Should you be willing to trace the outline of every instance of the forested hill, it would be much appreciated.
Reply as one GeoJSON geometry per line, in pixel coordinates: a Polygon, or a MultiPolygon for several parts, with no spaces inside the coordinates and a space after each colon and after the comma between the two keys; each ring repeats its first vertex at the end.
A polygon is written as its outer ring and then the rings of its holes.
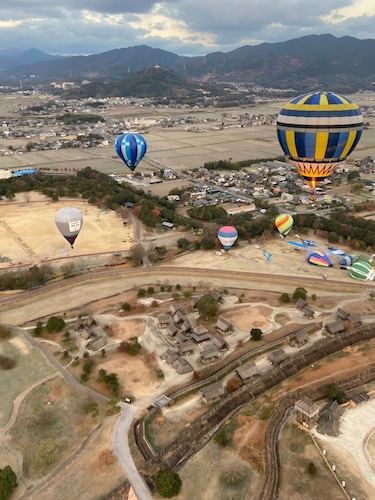
{"type": "MultiPolygon", "coordinates": [[[[9,67],[1,73],[0,83],[15,78],[24,78],[26,83],[28,74],[33,74],[33,83],[51,81],[57,79],[74,80],[85,79],[110,82],[138,72],[143,69],[157,66],[174,71],[179,77],[188,80],[192,78],[207,82],[215,82],[219,81],[252,83],[268,87],[299,90],[304,91],[325,89],[345,93],[361,90],[373,89],[375,80],[375,39],[360,40],[349,36],[339,38],[327,35],[312,35],[277,43],[264,43],[253,46],[244,46],[227,53],[217,52],[198,57],[180,56],[171,52],[153,48],[145,45],[118,49],[88,56],[75,56],[52,60],[37,60],[30,58],[32,64],[9,67]]],[[[19,56],[17,64],[24,60],[19,56]]]]}

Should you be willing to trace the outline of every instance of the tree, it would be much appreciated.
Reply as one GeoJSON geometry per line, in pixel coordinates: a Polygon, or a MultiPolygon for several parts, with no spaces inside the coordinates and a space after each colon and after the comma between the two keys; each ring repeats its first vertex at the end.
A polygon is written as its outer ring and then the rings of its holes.
{"type": "Polygon", "coordinates": [[[181,238],[177,240],[177,247],[183,250],[187,250],[191,244],[189,240],[185,238],[181,238]]]}
{"type": "Polygon", "coordinates": [[[35,337],[39,337],[41,335],[43,328],[43,323],[40,321],[38,321],[35,328],[33,332],[33,334],[35,337]]]}
{"type": "Polygon", "coordinates": [[[199,300],[197,304],[197,308],[201,317],[206,320],[214,318],[217,315],[218,309],[216,300],[213,298],[211,294],[204,294],[199,300]]]}
{"type": "Polygon", "coordinates": [[[297,287],[294,292],[292,297],[294,301],[297,301],[299,299],[306,300],[307,296],[307,291],[302,287],[297,287]]]}
{"type": "Polygon", "coordinates": [[[9,465],[8,465],[1,469],[0,470],[0,500],[6,500],[11,497],[13,490],[18,487],[17,476],[9,465]]]}
{"type": "Polygon", "coordinates": [[[360,177],[360,173],[358,171],[354,170],[350,172],[349,173],[347,177],[347,179],[349,182],[354,180],[355,179],[361,178],[360,177]]]}
{"type": "Polygon", "coordinates": [[[279,301],[282,303],[289,303],[291,299],[290,298],[289,294],[287,293],[281,293],[283,294],[279,297],[279,301]]]}
{"type": "Polygon", "coordinates": [[[169,469],[163,469],[158,472],[155,482],[156,490],[162,497],[171,498],[179,494],[182,484],[180,476],[176,473],[169,469]]]}
{"type": "Polygon", "coordinates": [[[250,334],[253,341],[260,341],[262,337],[263,333],[261,329],[257,328],[252,328],[250,334]]]}
{"type": "Polygon", "coordinates": [[[46,327],[49,334],[50,333],[59,332],[63,329],[65,325],[65,321],[60,317],[55,317],[53,316],[48,319],[46,327]]]}

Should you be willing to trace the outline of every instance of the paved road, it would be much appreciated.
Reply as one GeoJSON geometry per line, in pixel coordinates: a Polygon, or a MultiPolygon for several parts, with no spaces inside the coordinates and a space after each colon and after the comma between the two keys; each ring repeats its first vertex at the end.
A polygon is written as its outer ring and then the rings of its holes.
{"type": "Polygon", "coordinates": [[[72,374],[63,366],[60,363],[56,358],[53,353],[48,350],[44,345],[34,338],[25,330],[21,328],[16,328],[19,334],[23,336],[26,340],[39,349],[43,352],[53,366],[61,373],[68,384],[72,386],[81,392],[94,399],[105,403],[109,402],[110,398],[90,388],[85,386],[78,382],[72,374]]]}
{"type": "Polygon", "coordinates": [[[123,403],[119,403],[122,409],[122,413],[118,419],[114,430],[112,446],[115,454],[118,460],[122,466],[131,485],[137,496],[138,500],[152,500],[152,497],[146,484],[136,468],[129,449],[128,440],[128,435],[130,426],[135,415],[139,410],[137,407],[123,403]]]}

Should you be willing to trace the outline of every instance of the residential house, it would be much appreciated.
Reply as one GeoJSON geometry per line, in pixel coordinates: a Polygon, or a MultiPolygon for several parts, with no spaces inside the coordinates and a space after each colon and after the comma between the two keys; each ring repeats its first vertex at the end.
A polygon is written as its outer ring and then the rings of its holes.
{"type": "Polygon", "coordinates": [[[298,299],[296,303],[296,306],[299,310],[303,310],[304,308],[307,304],[308,303],[304,300],[300,298],[301,299],[298,299]]]}
{"type": "Polygon", "coordinates": [[[191,307],[194,309],[196,308],[199,301],[201,297],[199,296],[192,296],[190,302],[191,307]]]}
{"type": "Polygon", "coordinates": [[[86,323],[86,325],[92,328],[93,328],[99,325],[98,324],[96,320],[93,316],[90,315],[87,319],[85,323],[86,323]]]}
{"type": "Polygon", "coordinates": [[[332,322],[325,325],[325,328],[328,333],[332,335],[343,332],[345,330],[345,326],[341,319],[332,322]]]}
{"type": "Polygon", "coordinates": [[[81,331],[80,332],[81,337],[85,340],[87,340],[94,335],[94,333],[90,327],[85,325],[81,331]]]}
{"type": "Polygon", "coordinates": [[[186,334],[190,332],[191,331],[191,327],[188,321],[185,319],[181,325],[180,323],[180,328],[182,332],[184,332],[186,334]]]}
{"type": "Polygon", "coordinates": [[[206,364],[217,361],[219,358],[219,352],[216,346],[212,346],[202,351],[200,358],[201,362],[205,364],[206,364]]]}
{"type": "Polygon", "coordinates": [[[106,345],[106,343],[105,339],[101,336],[96,336],[93,338],[88,342],[86,347],[87,347],[92,350],[98,350],[102,348],[106,345]]]}
{"type": "Polygon", "coordinates": [[[259,374],[259,372],[257,366],[255,362],[251,361],[237,368],[236,370],[239,376],[242,380],[242,381],[246,382],[253,378],[255,376],[259,374]]]}
{"type": "Polygon", "coordinates": [[[217,303],[223,303],[224,300],[220,293],[219,293],[215,291],[214,291],[210,293],[212,294],[211,295],[217,303]]]}
{"type": "Polygon", "coordinates": [[[222,398],[225,394],[225,389],[222,382],[219,382],[212,384],[202,389],[202,397],[203,401],[207,403],[211,403],[217,401],[222,398]]]}
{"type": "Polygon", "coordinates": [[[317,429],[319,433],[338,437],[340,434],[340,418],[344,413],[344,409],[338,405],[337,401],[333,401],[325,405],[322,409],[319,414],[318,429],[317,429]]]}
{"type": "Polygon", "coordinates": [[[282,362],[288,358],[288,356],[284,350],[283,349],[279,349],[272,352],[268,355],[268,358],[271,364],[276,365],[280,364],[282,362]]]}
{"type": "Polygon", "coordinates": [[[180,344],[186,341],[187,339],[186,335],[181,331],[177,331],[176,336],[175,334],[175,339],[178,344],[180,344]]]}
{"type": "Polygon", "coordinates": [[[302,309],[303,315],[310,319],[314,318],[314,314],[315,314],[313,310],[307,306],[306,306],[302,309]]]}
{"type": "Polygon", "coordinates": [[[163,329],[168,327],[170,323],[170,316],[168,315],[161,315],[157,317],[158,322],[157,325],[159,329],[163,329]]]}
{"type": "Polygon", "coordinates": [[[353,408],[358,407],[356,406],[366,403],[368,400],[369,402],[370,397],[367,393],[363,392],[352,397],[349,402],[350,407],[353,408]]]}
{"type": "Polygon", "coordinates": [[[360,326],[362,323],[362,319],[360,314],[350,314],[348,318],[349,323],[353,324],[355,326],[360,326]]]}
{"type": "Polygon", "coordinates": [[[176,325],[178,326],[185,322],[185,317],[181,310],[178,310],[173,316],[173,320],[176,325]]]}
{"type": "Polygon", "coordinates": [[[178,357],[172,364],[172,365],[176,370],[178,374],[182,374],[189,373],[194,371],[193,367],[189,364],[187,360],[182,357],[178,357]]]}
{"type": "Polygon", "coordinates": [[[207,332],[207,333],[201,335],[197,335],[194,331],[194,333],[190,334],[190,339],[197,343],[197,344],[205,342],[210,341],[212,337],[212,335],[207,332]]]}
{"type": "Polygon", "coordinates": [[[174,323],[170,323],[166,330],[166,335],[172,338],[177,334],[178,330],[174,323]]]}
{"type": "Polygon", "coordinates": [[[75,321],[74,326],[74,328],[76,332],[79,332],[84,329],[85,325],[85,323],[79,318],[75,321]]]}
{"type": "Polygon", "coordinates": [[[346,312],[340,308],[338,308],[336,314],[337,318],[344,321],[349,319],[349,313],[346,312]]]}
{"type": "Polygon", "coordinates": [[[217,335],[212,335],[211,338],[212,342],[219,350],[220,351],[225,351],[229,349],[229,345],[228,344],[221,336],[217,335]]]}
{"type": "Polygon", "coordinates": [[[217,320],[215,327],[220,333],[224,334],[228,334],[233,332],[233,326],[230,322],[226,320],[222,317],[220,316],[217,320]]]}
{"type": "Polygon", "coordinates": [[[178,359],[179,355],[177,351],[169,348],[169,349],[160,355],[160,358],[166,362],[167,364],[172,365],[175,360],[178,359]]]}
{"type": "Polygon", "coordinates": [[[208,333],[208,331],[203,325],[199,325],[193,328],[193,333],[194,333],[199,336],[202,335],[204,335],[208,333]]]}
{"type": "Polygon", "coordinates": [[[169,312],[170,312],[172,316],[178,311],[180,310],[180,307],[174,302],[172,302],[171,306],[170,304],[169,312]]]}
{"type": "Polygon", "coordinates": [[[298,348],[307,343],[309,339],[309,336],[307,332],[308,331],[302,330],[291,335],[290,337],[289,346],[298,348]]]}
{"type": "Polygon", "coordinates": [[[179,347],[179,352],[181,356],[187,355],[185,356],[187,356],[194,353],[195,343],[190,340],[186,340],[186,341],[180,344],[179,347]]]}
{"type": "Polygon", "coordinates": [[[295,403],[295,410],[297,414],[297,421],[305,426],[309,427],[313,424],[317,417],[319,413],[319,406],[307,397],[303,396],[302,398],[295,403]]]}

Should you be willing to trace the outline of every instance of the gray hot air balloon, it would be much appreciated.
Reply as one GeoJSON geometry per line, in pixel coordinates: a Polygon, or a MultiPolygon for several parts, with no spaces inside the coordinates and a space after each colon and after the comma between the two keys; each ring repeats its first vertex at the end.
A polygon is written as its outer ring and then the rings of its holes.
{"type": "Polygon", "coordinates": [[[55,215],[55,223],[59,231],[70,244],[72,249],[75,241],[82,227],[83,221],[82,213],[78,209],[71,207],[64,207],[57,211],[55,215]]]}

